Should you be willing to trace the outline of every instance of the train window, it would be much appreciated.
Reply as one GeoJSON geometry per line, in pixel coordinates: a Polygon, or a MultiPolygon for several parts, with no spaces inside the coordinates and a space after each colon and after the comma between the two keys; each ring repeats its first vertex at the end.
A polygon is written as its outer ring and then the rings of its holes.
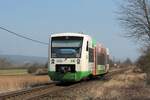
{"type": "Polygon", "coordinates": [[[88,42],[87,40],[86,50],[87,52],[89,48],[88,44],[89,46],[88,42]]]}
{"type": "Polygon", "coordinates": [[[89,62],[94,62],[94,50],[91,48],[89,48],[89,62]]]}
{"type": "Polygon", "coordinates": [[[59,37],[52,37],[51,44],[51,57],[54,58],[77,58],[81,57],[82,48],[83,38],[84,37],[78,37],[72,36],[74,37],[70,36],[63,36],[59,37]]]}
{"type": "Polygon", "coordinates": [[[97,64],[100,65],[105,65],[105,58],[106,60],[105,54],[100,53],[98,54],[97,55],[97,64]]]}
{"type": "Polygon", "coordinates": [[[109,55],[107,55],[106,58],[106,64],[109,64],[109,55]]]}

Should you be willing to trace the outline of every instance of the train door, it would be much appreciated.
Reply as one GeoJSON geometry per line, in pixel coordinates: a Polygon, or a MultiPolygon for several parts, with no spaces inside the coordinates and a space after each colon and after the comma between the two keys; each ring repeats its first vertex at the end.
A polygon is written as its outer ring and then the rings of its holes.
{"type": "Polygon", "coordinates": [[[96,65],[97,67],[96,60],[96,43],[91,40],[89,42],[89,51],[88,49],[89,53],[89,59],[88,60],[89,64],[89,68],[92,75],[95,76],[96,74],[96,65]]]}
{"type": "Polygon", "coordinates": [[[95,77],[96,73],[96,65],[97,67],[96,58],[96,47],[93,47],[93,68],[92,73],[95,77]]]}
{"type": "Polygon", "coordinates": [[[88,69],[91,73],[92,75],[93,73],[93,71],[95,67],[94,66],[94,49],[92,43],[93,42],[89,40],[87,43],[88,55],[88,69]]]}

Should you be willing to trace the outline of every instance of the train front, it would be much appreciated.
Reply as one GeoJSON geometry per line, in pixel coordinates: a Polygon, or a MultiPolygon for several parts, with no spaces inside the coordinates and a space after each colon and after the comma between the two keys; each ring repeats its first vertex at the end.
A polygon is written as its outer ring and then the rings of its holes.
{"type": "Polygon", "coordinates": [[[50,40],[49,53],[49,71],[48,73],[51,79],[51,80],[55,81],[68,82],[79,81],[81,79],[80,74],[80,67],[81,55],[82,51],[83,37],[79,36],[74,36],[56,35],[52,35],[50,40]]]}

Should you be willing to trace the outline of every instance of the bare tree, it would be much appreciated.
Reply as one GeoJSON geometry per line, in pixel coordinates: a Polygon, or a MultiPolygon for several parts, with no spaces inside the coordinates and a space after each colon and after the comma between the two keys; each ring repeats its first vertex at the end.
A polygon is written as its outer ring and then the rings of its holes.
{"type": "Polygon", "coordinates": [[[126,60],[122,63],[125,65],[129,65],[127,66],[132,65],[132,60],[131,62],[130,58],[126,58],[126,60]]]}
{"type": "Polygon", "coordinates": [[[121,24],[125,29],[125,34],[126,32],[125,36],[133,38],[138,41],[142,42],[144,41],[146,43],[150,43],[150,1],[148,0],[124,0],[122,5],[121,5],[119,10],[120,10],[118,14],[119,14],[119,20],[121,24]]]}

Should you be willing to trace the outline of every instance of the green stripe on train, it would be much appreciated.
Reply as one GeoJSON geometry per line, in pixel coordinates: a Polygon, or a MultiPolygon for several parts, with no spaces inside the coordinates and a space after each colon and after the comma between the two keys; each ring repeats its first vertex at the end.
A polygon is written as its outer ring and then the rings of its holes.
{"type": "Polygon", "coordinates": [[[96,45],[96,40],[94,39],[92,39],[92,47],[95,47],[96,45]]]}
{"type": "Polygon", "coordinates": [[[65,73],[56,72],[52,71],[49,71],[48,73],[52,80],[57,81],[79,81],[84,78],[90,75],[92,73],[89,71],[80,71],[73,73],[69,72],[65,73]]]}

